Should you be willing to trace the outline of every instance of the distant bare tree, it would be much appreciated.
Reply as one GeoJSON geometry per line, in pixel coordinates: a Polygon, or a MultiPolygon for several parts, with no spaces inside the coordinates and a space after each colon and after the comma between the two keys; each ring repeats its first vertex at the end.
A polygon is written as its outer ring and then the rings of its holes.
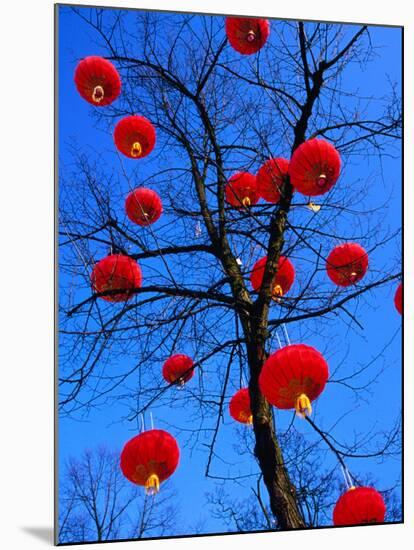
{"type": "Polygon", "coordinates": [[[178,509],[172,504],[175,494],[168,488],[168,484],[163,486],[163,491],[155,498],[146,495],[142,488],[135,487],[123,477],[119,465],[119,452],[113,452],[104,447],[93,450],[86,450],[80,458],[69,458],[63,477],[61,492],[59,516],[59,542],[98,542],[123,538],[139,539],[149,537],[158,537],[170,532],[178,518],[178,509]]]}

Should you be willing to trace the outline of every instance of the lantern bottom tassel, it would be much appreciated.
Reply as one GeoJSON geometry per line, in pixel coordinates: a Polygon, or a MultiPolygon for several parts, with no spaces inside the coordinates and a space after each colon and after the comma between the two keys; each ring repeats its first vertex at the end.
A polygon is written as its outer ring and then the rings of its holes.
{"type": "Polygon", "coordinates": [[[142,147],[140,143],[138,142],[134,142],[131,148],[131,156],[135,158],[140,157],[142,153],[142,147]]]}
{"type": "Polygon", "coordinates": [[[145,484],[145,491],[147,495],[154,495],[158,493],[159,491],[159,484],[160,486],[159,477],[155,474],[151,474],[148,478],[145,484]]]}
{"type": "Polygon", "coordinates": [[[99,104],[104,98],[104,94],[105,96],[104,88],[100,85],[96,85],[98,86],[95,86],[92,94],[92,98],[94,102],[99,104]]]}
{"type": "Polygon", "coordinates": [[[295,408],[297,415],[303,418],[307,416],[310,416],[312,412],[312,408],[311,403],[307,395],[303,393],[297,398],[295,408]]]}
{"type": "Polygon", "coordinates": [[[283,291],[282,287],[278,284],[277,284],[273,287],[272,292],[272,299],[277,302],[279,303],[281,302],[281,298],[283,295],[283,291]]]}
{"type": "Polygon", "coordinates": [[[242,410],[239,414],[239,417],[240,421],[246,424],[250,424],[249,425],[253,424],[253,418],[252,414],[249,414],[243,411],[242,410]]]}
{"type": "Polygon", "coordinates": [[[243,206],[247,208],[248,207],[251,205],[251,201],[249,197],[244,197],[242,201],[243,206]]]}

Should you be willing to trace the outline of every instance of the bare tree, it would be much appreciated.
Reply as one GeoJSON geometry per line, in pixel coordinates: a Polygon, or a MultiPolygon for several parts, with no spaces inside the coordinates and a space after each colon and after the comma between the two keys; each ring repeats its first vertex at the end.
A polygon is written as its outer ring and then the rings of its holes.
{"type": "Polygon", "coordinates": [[[170,532],[178,518],[177,506],[173,505],[174,493],[166,486],[157,499],[145,495],[144,491],[131,485],[123,476],[119,467],[119,452],[110,451],[104,447],[93,450],[86,450],[79,459],[73,457],[69,459],[63,477],[60,505],[59,542],[83,542],[112,540],[122,538],[136,539],[161,536],[170,532]]]}
{"type": "MultiPolygon", "coordinates": [[[[256,170],[267,157],[290,156],[305,140],[318,135],[330,140],[341,153],[345,170],[348,164],[399,153],[402,117],[398,86],[392,83],[386,97],[363,97],[342,83],[350,67],[361,68],[377,55],[367,26],[273,21],[272,40],[254,59],[238,59],[225,40],[222,18],[183,15],[172,18],[164,14],[74,9],[119,68],[123,84],[122,101],[93,115],[98,127],[110,132],[116,118],[138,112],[151,120],[157,129],[157,152],[142,169],[118,156],[114,169],[96,143],[85,151],[72,144],[73,164],[61,166],[60,222],[62,287],[61,300],[61,354],[60,389],[62,414],[70,414],[124,398],[130,407],[129,422],[150,408],[165,405],[194,407],[193,428],[186,431],[189,445],[198,445],[205,434],[209,436],[206,475],[213,478],[212,466],[218,452],[216,446],[229,393],[244,379],[248,381],[253,417],[253,439],[250,444],[269,500],[267,514],[280,530],[316,525],[322,512],[317,502],[311,510],[304,507],[303,490],[282,442],[292,431],[278,432],[275,414],[259,389],[258,380],[264,362],[287,326],[298,326],[304,339],[326,332],[326,353],[335,336],[343,341],[341,330],[360,330],[359,311],[368,306],[374,291],[401,278],[400,257],[388,257],[357,285],[333,290],[321,277],[329,249],[336,243],[356,239],[371,253],[399,240],[400,231],[383,223],[388,208],[385,192],[376,206],[365,207],[374,185],[373,178],[339,184],[317,202],[319,209],[295,195],[287,178],[278,205],[261,204],[237,211],[226,204],[224,187],[235,170],[256,170]],[[139,261],[144,271],[144,285],[136,291],[136,297],[121,306],[106,305],[90,288],[89,274],[94,261],[110,250],[125,253],[139,261]],[[122,210],[126,181],[129,189],[153,181],[162,192],[165,216],[156,227],[143,230],[129,225],[122,210]],[[178,349],[190,349],[196,359],[195,366],[202,374],[197,389],[188,388],[178,398],[160,378],[159,364],[178,349]],[[297,292],[273,303],[272,283],[281,253],[308,267],[298,275],[297,292]],[[254,295],[247,281],[255,259],[268,255],[261,291],[254,295]]],[[[324,431],[312,422],[318,436],[324,435],[339,458],[348,459],[364,454],[369,459],[389,450],[398,455],[399,429],[384,436],[383,429],[352,442],[334,441],[334,426],[324,431]]],[[[329,380],[353,390],[357,399],[370,392],[383,369],[380,351],[375,361],[370,358],[350,372],[343,357],[329,380]]],[[[331,479],[325,472],[318,480],[324,491],[331,479]]]]}

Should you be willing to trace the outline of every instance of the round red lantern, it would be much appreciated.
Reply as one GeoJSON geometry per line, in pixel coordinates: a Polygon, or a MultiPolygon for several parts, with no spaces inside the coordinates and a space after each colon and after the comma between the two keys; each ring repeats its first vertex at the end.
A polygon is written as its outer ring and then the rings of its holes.
{"type": "Polygon", "coordinates": [[[245,424],[252,424],[253,420],[252,413],[250,407],[250,397],[248,388],[242,388],[235,393],[232,397],[230,401],[229,408],[230,414],[234,420],[240,423],[245,424]]]}
{"type": "Polygon", "coordinates": [[[300,145],[295,151],[291,159],[289,167],[289,172],[291,183],[297,191],[308,196],[313,196],[322,195],[328,192],[335,184],[340,174],[341,160],[338,151],[331,144],[324,140],[318,139],[312,139],[300,145]]]}
{"type": "Polygon", "coordinates": [[[373,488],[369,487],[352,487],[339,498],[335,506],[333,514],[333,522],[335,526],[383,523],[385,518],[386,508],[384,501],[380,493],[373,488]]]}
{"type": "Polygon", "coordinates": [[[282,158],[273,158],[268,160],[262,165],[257,174],[257,189],[260,196],[268,202],[275,203],[279,202],[280,198],[280,190],[288,174],[289,166],[289,160],[282,158]]]}
{"type": "Polygon", "coordinates": [[[165,380],[169,383],[175,383],[182,386],[192,378],[194,374],[193,361],[189,356],[182,354],[177,354],[168,358],[163,365],[162,373],[165,380]]]}
{"type": "Polygon", "coordinates": [[[338,286],[346,287],[358,283],[365,275],[368,268],[368,255],[364,248],[356,243],[345,243],[335,247],[330,253],[327,259],[326,266],[328,277],[338,286]]]}
{"type": "MultiPolygon", "coordinates": [[[[295,270],[293,265],[287,257],[280,256],[278,264],[278,270],[273,281],[272,298],[276,299],[286,294],[290,289],[293,284],[295,277],[295,270]]],[[[257,292],[259,292],[262,284],[267,259],[267,255],[256,262],[253,267],[250,278],[253,289],[257,292]]]]}
{"type": "Polygon", "coordinates": [[[397,310],[400,314],[402,314],[403,306],[402,284],[403,283],[400,283],[395,293],[394,299],[394,303],[397,310]]]}
{"type": "Polygon", "coordinates": [[[105,106],[110,104],[119,96],[121,89],[121,80],[118,72],[111,62],[99,56],[89,56],[80,61],[76,68],[74,78],[75,84],[80,95],[87,101],[93,105],[98,106],[105,106]]]}
{"type": "Polygon", "coordinates": [[[257,52],[265,45],[270,33],[270,25],[268,19],[236,17],[226,17],[226,34],[229,41],[234,50],[244,55],[249,55],[257,52]]]}
{"type": "Polygon", "coordinates": [[[126,198],[125,205],[126,214],[131,221],[141,226],[147,226],[152,224],[159,219],[163,211],[161,199],[157,193],[149,188],[139,187],[130,193],[126,198]]]}
{"type": "Polygon", "coordinates": [[[120,459],[120,466],[123,474],[131,482],[145,487],[147,494],[156,494],[159,490],[160,484],[172,475],[178,466],[180,454],[178,445],[174,437],[164,430],[153,429],[141,433],[130,440],[126,443],[122,451],[120,459]]]}
{"type": "Polygon", "coordinates": [[[234,207],[241,208],[256,204],[260,198],[257,189],[256,177],[248,172],[238,172],[230,177],[225,188],[226,201],[234,207]]]}
{"type": "Polygon", "coordinates": [[[140,267],[135,260],[127,256],[119,254],[114,254],[106,257],[99,261],[95,266],[91,275],[91,281],[93,288],[96,293],[100,293],[108,291],[114,291],[114,293],[101,296],[102,299],[111,302],[120,302],[129,300],[134,295],[134,289],[140,288],[142,284],[142,275],[140,267]]]}
{"type": "Polygon", "coordinates": [[[134,159],[144,158],[153,150],[156,140],[156,134],[155,129],[149,120],[142,116],[129,116],[120,120],[117,124],[114,131],[114,139],[117,149],[122,153],[129,158],[134,159]]]}
{"type": "Polygon", "coordinates": [[[301,344],[287,346],[270,355],[263,365],[259,380],[259,386],[262,393],[271,404],[281,409],[295,409],[298,415],[303,416],[311,414],[312,409],[311,404],[322,392],[328,379],[329,374],[328,365],[321,353],[311,346],[301,344]]]}

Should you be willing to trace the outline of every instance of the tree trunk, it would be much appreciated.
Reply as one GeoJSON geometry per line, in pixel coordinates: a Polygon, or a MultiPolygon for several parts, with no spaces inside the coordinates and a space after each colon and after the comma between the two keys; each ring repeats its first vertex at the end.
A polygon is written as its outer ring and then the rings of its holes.
{"type": "Polygon", "coordinates": [[[273,415],[270,405],[260,391],[258,381],[263,364],[266,359],[266,354],[264,346],[267,331],[263,330],[261,334],[257,333],[248,346],[248,356],[250,371],[249,389],[255,439],[255,446],[254,453],[258,461],[269,496],[270,507],[281,529],[296,529],[306,527],[297,503],[295,487],[290,480],[288,472],[283,460],[282,452],[273,427],[273,415]]]}

